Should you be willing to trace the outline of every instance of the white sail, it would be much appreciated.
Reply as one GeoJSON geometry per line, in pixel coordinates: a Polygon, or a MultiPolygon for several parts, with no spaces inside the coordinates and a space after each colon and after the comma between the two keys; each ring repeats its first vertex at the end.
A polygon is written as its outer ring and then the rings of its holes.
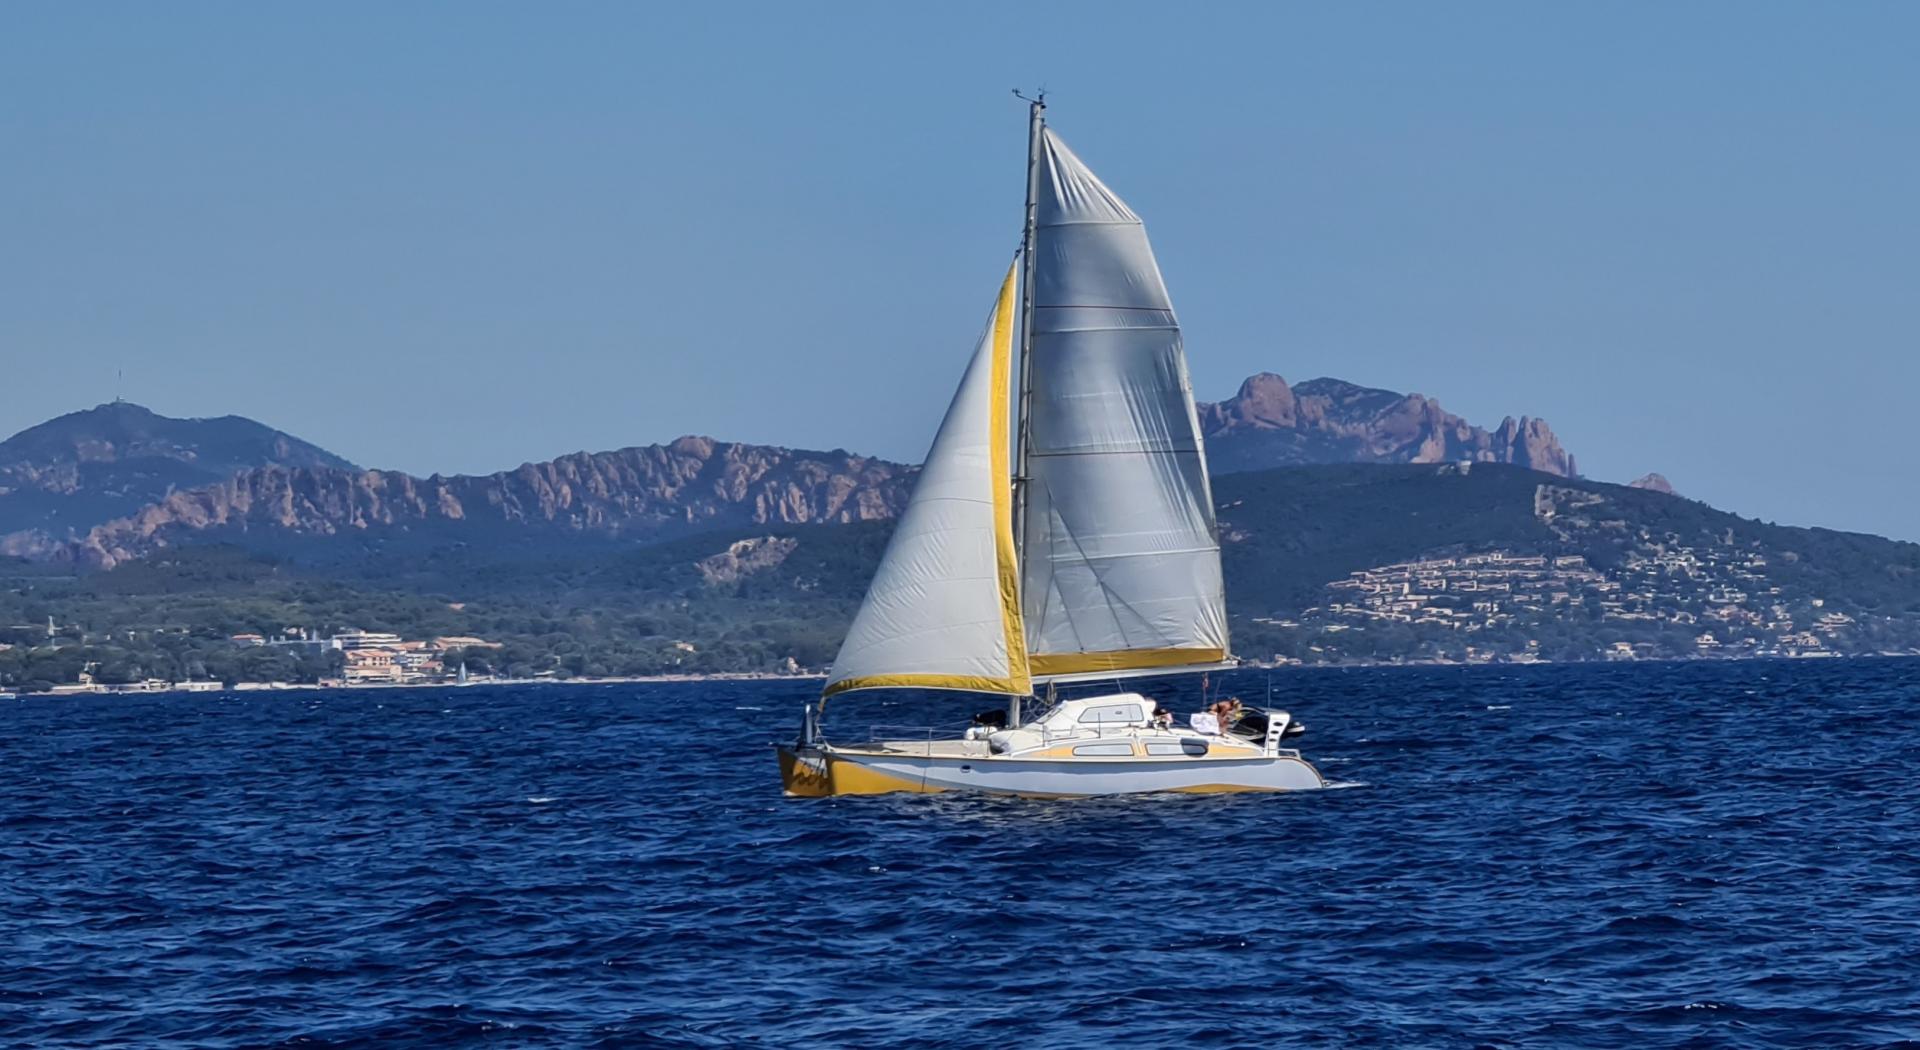
{"type": "Polygon", "coordinates": [[[1217,532],[1201,441],[1176,318],[1140,219],[1052,133],[1044,129],[1038,161],[1025,459],[1027,478],[1022,546],[1022,602],[1034,676],[1212,663],[1227,658],[1228,634],[1217,532]]]}
{"type": "Polygon", "coordinates": [[[1031,690],[1019,608],[1012,528],[1008,437],[1014,274],[1010,271],[997,299],[992,319],[941,425],[909,501],[830,672],[825,694],[875,687],[914,687],[1026,694],[1031,690]]]}

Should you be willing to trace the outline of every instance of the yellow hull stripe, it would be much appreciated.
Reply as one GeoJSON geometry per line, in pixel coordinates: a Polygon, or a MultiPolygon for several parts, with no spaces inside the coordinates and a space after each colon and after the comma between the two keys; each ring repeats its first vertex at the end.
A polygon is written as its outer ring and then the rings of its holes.
{"type": "Polygon", "coordinates": [[[1032,691],[1022,617],[1012,517],[1011,471],[1009,465],[1009,400],[1011,381],[1014,300],[1019,262],[1017,258],[1004,278],[992,322],[990,440],[998,588],[1004,636],[1009,662],[1010,692],[1024,694],[1032,691]]]}
{"type": "Polygon", "coordinates": [[[833,795],[865,795],[901,792],[914,793],[940,793],[945,789],[926,785],[924,778],[905,778],[878,771],[853,761],[835,759],[830,761],[830,773],[833,795]]]}
{"type": "Polygon", "coordinates": [[[1031,674],[1052,675],[1145,669],[1222,662],[1225,658],[1225,650],[1218,648],[1167,648],[1100,652],[1033,654],[1030,662],[1031,674]]]}
{"type": "Polygon", "coordinates": [[[791,797],[823,797],[849,795],[869,795],[895,793],[940,793],[947,789],[927,785],[922,778],[904,778],[872,769],[857,762],[821,752],[810,752],[804,760],[792,750],[782,747],[778,752],[784,790],[791,797]]]}

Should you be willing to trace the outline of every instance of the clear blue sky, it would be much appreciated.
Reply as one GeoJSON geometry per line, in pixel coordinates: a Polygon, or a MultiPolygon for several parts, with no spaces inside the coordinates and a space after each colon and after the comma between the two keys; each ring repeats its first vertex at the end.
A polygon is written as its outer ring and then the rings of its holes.
{"type": "Polygon", "coordinates": [[[1419,391],[1483,426],[1520,413],[1546,417],[1591,476],[1618,481],[1659,469],[1685,493],[1752,516],[1920,538],[1912,414],[1920,376],[1920,6],[1908,4],[972,4],[15,5],[0,6],[0,433],[111,398],[118,367],[127,397],[173,415],[249,414],[368,464],[421,472],[488,471],[565,452],[663,441],[681,433],[918,457],[951,391],[1018,233],[1025,115],[1007,89],[1045,83],[1060,132],[1146,218],[1183,322],[1198,394],[1217,398],[1260,369],[1419,391]]]}

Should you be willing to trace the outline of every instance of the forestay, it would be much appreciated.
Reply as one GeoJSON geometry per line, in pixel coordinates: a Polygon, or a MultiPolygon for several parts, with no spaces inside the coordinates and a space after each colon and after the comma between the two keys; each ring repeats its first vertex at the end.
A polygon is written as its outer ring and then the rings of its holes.
{"type": "Polygon", "coordinates": [[[875,687],[910,687],[1026,694],[1031,691],[1025,642],[1020,623],[1012,526],[1008,443],[1014,273],[1010,271],[1000,290],[989,325],[939,429],[912,494],[828,677],[825,694],[875,687]]]}
{"type": "Polygon", "coordinates": [[[1026,458],[1028,480],[1021,551],[1021,594],[1033,675],[1209,663],[1226,658],[1228,638],[1218,540],[1200,435],[1175,315],[1140,219],[1047,128],[1038,158],[1026,458]]]}

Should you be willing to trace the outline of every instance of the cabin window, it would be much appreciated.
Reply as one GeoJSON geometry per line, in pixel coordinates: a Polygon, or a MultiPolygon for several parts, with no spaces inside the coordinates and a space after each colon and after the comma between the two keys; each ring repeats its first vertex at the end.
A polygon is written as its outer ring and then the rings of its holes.
{"type": "Polygon", "coordinates": [[[1127,756],[1133,753],[1131,744],[1125,743],[1100,743],[1078,745],[1074,747],[1073,752],[1074,756],[1127,756]]]}
{"type": "Polygon", "coordinates": [[[1078,722],[1082,724],[1133,724],[1145,721],[1145,710],[1137,704],[1116,704],[1088,708],[1081,713],[1078,722]]]}
{"type": "Polygon", "coordinates": [[[1185,755],[1205,755],[1209,749],[1208,741],[1202,739],[1186,738],[1176,742],[1150,742],[1146,744],[1147,754],[1164,756],[1185,755]]]}

